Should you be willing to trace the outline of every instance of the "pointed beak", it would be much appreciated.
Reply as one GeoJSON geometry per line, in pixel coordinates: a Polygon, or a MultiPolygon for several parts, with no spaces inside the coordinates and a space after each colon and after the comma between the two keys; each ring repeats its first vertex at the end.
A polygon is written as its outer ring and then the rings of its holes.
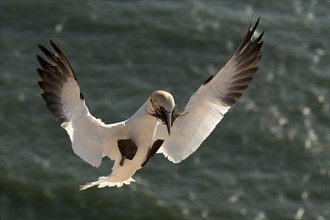
{"type": "Polygon", "coordinates": [[[169,136],[170,135],[170,131],[172,124],[171,119],[172,113],[170,112],[166,112],[165,117],[166,115],[166,124],[168,132],[169,136]]]}

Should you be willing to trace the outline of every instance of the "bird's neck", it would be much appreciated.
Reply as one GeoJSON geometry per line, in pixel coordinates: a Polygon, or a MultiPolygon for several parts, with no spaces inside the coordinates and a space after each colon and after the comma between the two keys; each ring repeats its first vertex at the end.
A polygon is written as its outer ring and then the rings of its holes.
{"type": "Polygon", "coordinates": [[[152,126],[156,126],[158,122],[156,118],[151,116],[148,112],[152,107],[152,106],[149,100],[147,100],[128,120],[132,123],[141,123],[144,125],[152,126]]]}

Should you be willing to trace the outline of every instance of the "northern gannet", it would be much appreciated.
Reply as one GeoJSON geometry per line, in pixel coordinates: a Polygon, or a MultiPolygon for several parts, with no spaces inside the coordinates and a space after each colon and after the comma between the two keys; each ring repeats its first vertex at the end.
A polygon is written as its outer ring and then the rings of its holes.
{"type": "Polygon", "coordinates": [[[45,55],[45,59],[37,55],[40,66],[37,71],[41,79],[38,83],[42,90],[42,96],[47,106],[56,119],[67,132],[72,143],[73,151],[86,162],[95,167],[100,165],[103,157],[108,157],[114,161],[111,174],[106,177],[101,177],[96,181],[81,186],[81,190],[94,186],[102,187],[109,186],[115,186],[120,187],[124,184],[129,184],[135,181],[132,177],[136,171],[143,167],[155,153],[163,153],[167,159],[174,163],[178,163],[186,158],[195,151],[210,134],[226,113],[242,95],[252,80],[261,57],[260,52],[263,43],[262,38],[263,32],[253,40],[252,38],[258,25],[260,17],[252,28],[252,21],[242,42],[221,70],[216,74],[209,77],[190,98],[182,113],[178,111],[173,97],[169,92],[162,90],[154,91],[142,106],[127,120],[111,124],[106,124],[91,115],[85,103],[84,97],[80,91],[76,76],[67,59],[57,45],[50,39],[50,43],[56,53],[51,52],[41,45],[38,46],[45,55]]]}

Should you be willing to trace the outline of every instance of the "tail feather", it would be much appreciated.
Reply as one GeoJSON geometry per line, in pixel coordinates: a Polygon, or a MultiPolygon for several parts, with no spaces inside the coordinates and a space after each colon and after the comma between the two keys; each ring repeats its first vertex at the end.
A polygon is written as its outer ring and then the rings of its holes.
{"type": "Polygon", "coordinates": [[[106,177],[98,177],[100,178],[96,181],[85,184],[80,186],[80,190],[84,190],[98,185],[98,188],[102,188],[107,186],[109,187],[113,187],[115,186],[120,187],[124,185],[128,185],[132,182],[135,182],[135,180],[131,177],[128,179],[124,181],[120,182],[113,182],[110,180],[110,176],[106,177]]]}

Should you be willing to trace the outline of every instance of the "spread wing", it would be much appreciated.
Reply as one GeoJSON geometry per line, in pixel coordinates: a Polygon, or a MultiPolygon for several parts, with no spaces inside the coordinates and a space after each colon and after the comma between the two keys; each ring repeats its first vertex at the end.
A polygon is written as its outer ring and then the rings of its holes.
{"type": "Polygon", "coordinates": [[[116,146],[115,142],[117,139],[115,138],[123,125],[122,123],[106,125],[99,119],[97,119],[91,115],[87,107],[86,107],[84,98],[80,91],[78,83],[74,73],[69,63],[60,49],[56,46],[54,42],[50,40],[50,42],[55,51],[55,55],[39,44],[39,47],[45,55],[47,59],[44,59],[37,54],[37,58],[40,64],[41,68],[38,68],[37,70],[41,79],[38,83],[43,91],[42,96],[45,101],[47,106],[56,119],[67,132],[71,140],[74,152],[84,160],[93,166],[99,166],[105,152],[112,159],[114,159],[119,150],[115,147],[111,148],[109,153],[109,147],[106,151],[104,146],[116,146]]]}
{"type": "Polygon", "coordinates": [[[220,71],[214,76],[209,77],[192,96],[185,107],[185,114],[176,119],[171,130],[171,134],[164,142],[160,150],[171,162],[178,163],[194,152],[209,135],[221,120],[226,112],[229,110],[242,95],[252,80],[254,74],[258,69],[257,65],[261,57],[259,53],[263,43],[262,40],[263,32],[254,40],[251,39],[257,27],[259,19],[251,30],[251,24],[243,40],[238,48],[220,71]]]}

